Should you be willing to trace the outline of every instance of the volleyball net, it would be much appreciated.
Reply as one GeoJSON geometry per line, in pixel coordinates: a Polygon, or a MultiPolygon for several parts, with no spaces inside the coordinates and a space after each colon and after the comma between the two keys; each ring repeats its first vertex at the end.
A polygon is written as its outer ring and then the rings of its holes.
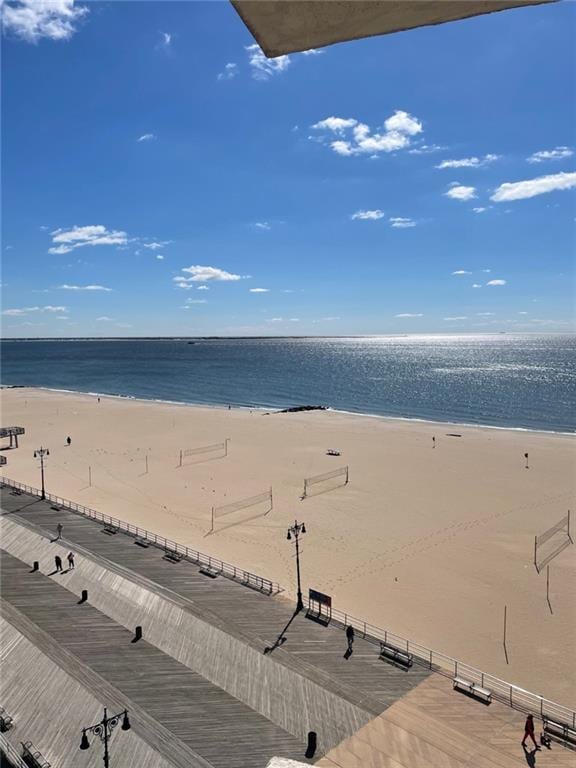
{"type": "Polygon", "coordinates": [[[216,523],[224,518],[247,509],[251,509],[255,510],[258,507],[262,507],[256,515],[257,517],[267,515],[273,508],[273,492],[271,486],[269,490],[263,493],[234,502],[216,507],[212,506],[212,522],[211,533],[215,530],[216,523]]]}
{"type": "Polygon", "coordinates": [[[538,572],[570,544],[573,543],[570,530],[570,522],[571,514],[570,509],[563,518],[543,533],[534,537],[534,564],[537,571],[538,572]]]}
{"type": "Polygon", "coordinates": [[[310,490],[319,485],[317,492],[324,490],[329,490],[333,488],[348,484],[349,480],[349,467],[347,465],[338,469],[308,478],[304,478],[304,484],[302,498],[306,498],[310,494],[310,490]]]}
{"type": "Polygon", "coordinates": [[[219,457],[224,457],[228,455],[228,449],[229,437],[224,442],[208,445],[195,448],[181,449],[179,453],[179,460],[178,467],[182,467],[187,458],[198,456],[202,457],[211,454],[214,458],[219,457]]]}

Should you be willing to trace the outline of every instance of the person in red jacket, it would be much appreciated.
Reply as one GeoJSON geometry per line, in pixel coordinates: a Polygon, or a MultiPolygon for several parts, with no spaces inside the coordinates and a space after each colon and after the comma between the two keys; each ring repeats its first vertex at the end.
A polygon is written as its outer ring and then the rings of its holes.
{"type": "Polygon", "coordinates": [[[534,726],[533,717],[530,713],[526,718],[524,737],[522,741],[522,746],[525,747],[526,739],[530,738],[534,744],[535,748],[540,751],[540,748],[535,740],[534,731],[534,726]]]}

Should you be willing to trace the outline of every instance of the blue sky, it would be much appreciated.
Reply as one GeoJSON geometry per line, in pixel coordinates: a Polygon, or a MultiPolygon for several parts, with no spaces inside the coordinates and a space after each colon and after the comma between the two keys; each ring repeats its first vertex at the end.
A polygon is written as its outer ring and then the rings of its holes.
{"type": "Polygon", "coordinates": [[[5,336],[269,335],[513,331],[569,331],[573,326],[576,162],[573,40],[576,6],[570,2],[520,9],[438,26],[354,42],[271,61],[265,60],[233,8],[227,2],[55,2],[51,15],[20,3],[3,4],[3,327],[5,336]]]}

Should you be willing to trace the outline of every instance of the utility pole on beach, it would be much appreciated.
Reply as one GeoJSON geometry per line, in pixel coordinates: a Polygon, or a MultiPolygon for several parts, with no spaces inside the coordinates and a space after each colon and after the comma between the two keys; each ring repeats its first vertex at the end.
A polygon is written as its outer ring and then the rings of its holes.
{"type": "Polygon", "coordinates": [[[49,455],[49,449],[45,449],[41,447],[40,449],[34,451],[34,458],[40,459],[41,477],[41,499],[45,499],[45,490],[44,467],[44,457],[49,455]]]}
{"type": "Polygon", "coordinates": [[[299,546],[299,536],[306,533],[305,523],[299,523],[295,520],[294,525],[289,527],[287,533],[287,540],[295,539],[297,575],[297,601],[296,612],[302,611],[304,607],[301,585],[300,563],[299,558],[300,553],[299,546]]]}

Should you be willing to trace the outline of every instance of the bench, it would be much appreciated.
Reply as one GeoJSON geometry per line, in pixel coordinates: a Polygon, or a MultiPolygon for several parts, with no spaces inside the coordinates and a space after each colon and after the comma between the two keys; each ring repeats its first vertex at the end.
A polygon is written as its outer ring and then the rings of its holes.
{"type": "Polygon", "coordinates": [[[51,510],[58,511],[62,511],[59,509],[61,508],[56,505],[52,505],[50,508],[51,510]]]}
{"type": "Polygon", "coordinates": [[[114,526],[110,525],[107,525],[100,531],[109,535],[114,535],[118,533],[118,528],[114,526]]]}
{"type": "Polygon", "coordinates": [[[33,744],[31,741],[22,743],[23,751],[23,758],[25,763],[32,768],[50,768],[50,764],[33,744]]]}
{"type": "Polygon", "coordinates": [[[545,716],[543,718],[543,729],[545,734],[551,737],[554,737],[558,739],[576,744],[576,730],[572,727],[566,724],[551,720],[551,719],[545,716]]]}
{"type": "Polygon", "coordinates": [[[492,698],[492,691],[476,683],[472,682],[460,677],[455,677],[453,680],[453,690],[457,689],[465,692],[472,696],[483,700],[488,703],[490,703],[492,698]]]}
{"type": "Polygon", "coordinates": [[[22,495],[22,491],[18,489],[15,489],[11,491],[11,495],[17,496],[22,495]]]}
{"type": "Polygon", "coordinates": [[[134,543],[143,548],[147,548],[149,547],[149,543],[146,539],[139,537],[137,537],[134,542],[134,543]]]}
{"type": "Polygon", "coordinates": [[[339,451],[335,449],[329,449],[326,451],[326,455],[333,456],[339,456],[341,455],[340,451],[339,451]]]}
{"type": "Polygon", "coordinates": [[[399,663],[408,668],[413,665],[413,655],[406,651],[402,650],[383,642],[380,642],[380,658],[387,659],[399,663]]]}
{"type": "Polygon", "coordinates": [[[202,566],[199,570],[200,574],[206,575],[212,578],[216,578],[222,572],[211,566],[202,566]]]}
{"type": "Polygon", "coordinates": [[[165,550],[164,554],[163,559],[176,563],[180,562],[182,559],[182,555],[175,551],[169,550],[165,550]]]}
{"type": "Polygon", "coordinates": [[[8,730],[12,727],[13,723],[13,718],[9,715],[7,713],[3,707],[0,707],[0,731],[4,732],[8,730]]]}

